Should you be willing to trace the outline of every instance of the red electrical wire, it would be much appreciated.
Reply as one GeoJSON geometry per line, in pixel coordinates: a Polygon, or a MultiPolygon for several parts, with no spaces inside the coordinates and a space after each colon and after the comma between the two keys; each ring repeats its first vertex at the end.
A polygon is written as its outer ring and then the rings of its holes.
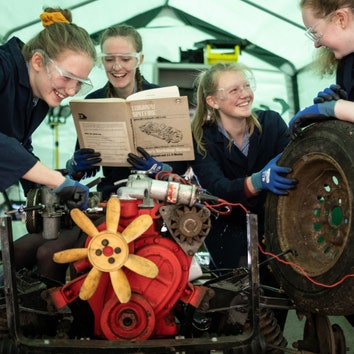
{"type": "Polygon", "coordinates": [[[209,209],[221,215],[227,215],[231,213],[232,209],[232,207],[239,207],[243,209],[246,214],[249,214],[249,211],[240,203],[231,203],[221,199],[217,198],[216,200],[217,204],[209,204],[208,202],[204,201],[203,204],[209,209]],[[223,207],[228,207],[228,209],[224,211],[217,209],[215,208],[220,208],[223,207]]]}
{"type": "MultiPolygon", "coordinates": [[[[293,262],[289,262],[282,259],[273,253],[269,252],[263,250],[260,244],[258,244],[258,247],[261,252],[262,253],[275,259],[279,262],[297,268],[303,275],[307,279],[314,284],[326,288],[333,288],[339,285],[349,278],[354,277],[354,274],[349,274],[345,275],[342,279],[332,284],[326,284],[318,282],[308,275],[306,271],[299,265],[293,262]]],[[[231,213],[233,207],[241,207],[247,215],[250,213],[242,204],[238,203],[231,203],[225,200],[216,197],[213,204],[203,200],[203,204],[209,209],[215,213],[221,215],[227,215],[231,213]],[[225,211],[220,210],[221,207],[226,207],[225,211]]],[[[156,179],[165,180],[170,180],[181,183],[191,185],[191,183],[180,176],[169,172],[161,171],[156,175],[156,179]]],[[[212,200],[213,196],[210,196],[210,200],[212,200]]]]}
{"type": "Polygon", "coordinates": [[[304,276],[306,278],[311,282],[316,285],[319,286],[326,288],[333,288],[339,285],[349,278],[354,277],[354,274],[349,274],[345,275],[342,279],[332,284],[326,284],[318,282],[308,275],[306,271],[299,265],[293,262],[289,262],[282,259],[276,255],[270,252],[264,251],[261,246],[262,245],[258,244],[258,247],[261,252],[265,255],[269,256],[277,260],[277,261],[286,265],[294,266],[296,268],[300,270],[300,271],[304,276]]]}

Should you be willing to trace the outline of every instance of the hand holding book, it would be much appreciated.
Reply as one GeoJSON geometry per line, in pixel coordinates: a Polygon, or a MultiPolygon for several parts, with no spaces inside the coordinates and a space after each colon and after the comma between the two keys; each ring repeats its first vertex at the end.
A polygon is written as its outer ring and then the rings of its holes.
{"type": "Polygon", "coordinates": [[[185,161],[194,160],[194,154],[187,96],[179,96],[178,86],[173,86],[141,91],[130,96],[125,100],[117,98],[87,99],[72,99],[70,104],[78,136],[79,143],[81,148],[90,148],[100,152],[102,161],[98,165],[109,166],[130,166],[127,157],[128,153],[139,155],[138,146],[142,147],[154,158],[162,162],[185,161]]]}
{"type": "Polygon", "coordinates": [[[141,170],[146,171],[149,175],[154,176],[159,172],[163,170],[171,172],[172,170],[171,166],[167,164],[158,161],[151,157],[151,156],[146,150],[139,146],[138,145],[137,150],[140,154],[141,152],[142,157],[140,157],[132,153],[130,153],[129,152],[127,161],[137,170],[141,170]]]}

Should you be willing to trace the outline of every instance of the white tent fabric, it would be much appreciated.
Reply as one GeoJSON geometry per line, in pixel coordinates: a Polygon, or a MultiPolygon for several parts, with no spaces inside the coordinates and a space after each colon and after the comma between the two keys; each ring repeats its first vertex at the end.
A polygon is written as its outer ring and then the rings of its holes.
{"type": "MultiPolygon", "coordinates": [[[[86,29],[93,35],[112,25],[129,21],[137,16],[144,14],[141,18],[141,25],[136,26],[143,37],[145,60],[141,68],[142,74],[150,81],[155,82],[157,57],[162,57],[172,63],[178,63],[180,59],[180,50],[196,49],[195,43],[215,38],[205,26],[210,25],[223,32],[237,37],[248,42],[248,47],[242,51],[239,60],[254,69],[257,82],[257,90],[255,94],[255,105],[259,107],[271,108],[282,114],[282,105],[278,103],[284,101],[290,103],[290,107],[282,116],[287,122],[299,107],[303,108],[311,103],[314,96],[318,91],[334,81],[333,77],[322,80],[311,72],[309,66],[313,59],[314,51],[313,43],[305,36],[298,1],[294,0],[220,0],[216,1],[206,0],[133,0],[126,2],[119,0],[56,0],[36,1],[18,0],[13,2],[6,0],[0,0],[1,8],[0,35],[0,44],[14,36],[26,41],[43,28],[40,21],[39,16],[44,6],[71,8],[73,15],[73,21],[86,29]],[[273,65],[268,61],[254,55],[253,48],[259,48],[284,60],[280,66],[273,65]],[[202,25],[198,27],[181,20],[180,12],[200,20],[202,25]],[[293,105],[294,93],[288,86],[296,80],[298,103],[293,105]],[[143,21],[154,9],[158,9],[156,14],[149,22],[143,21]]],[[[50,167],[54,167],[53,141],[56,129],[50,128],[45,121],[42,127],[35,133],[34,140],[36,154],[50,167]],[[53,136],[47,132],[52,130],[53,136]]],[[[59,127],[60,157],[60,167],[64,167],[65,161],[72,153],[76,138],[76,133],[70,118],[66,124],[59,127]]],[[[106,82],[105,72],[95,67],[91,76],[95,90],[106,82]]]]}
{"type": "MultiPolygon", "coordinates": [[[[1,0],[2,18],[0,25],[0,38],[5,40],[12,35],[17,35],[25,41],[42,28],[38,17],[42,5],[60,6],[64,8],[72,8],[74,22],[84,27],[91,33],[101,30],[113,24],[122,22],[141,13],[165,5],[167,11],[163,11],[160,15],[147,25],[145,30],[143,31],[146,49],[151,48],[148,38],[155,44],[151,47],[161,46],[160,50],[154,51],[156,56],[168,57],[173,61],[178,61],[178,47],[192,48],[194,43],[211,37],[187,27],[178,20],[169,9],[176,8],[224,30],[245,39],[278,55],[288,60],[299,70],[308,64],[312,59],[312,44],[303,34],[304,27],[301,18],[301,14],[296,1],[292,0],[280,0],[276,1],[260,0],[254,1],[232,0],[222,0],[218,1],[200,0],[187,1],[183,0],[133,0],[129,2],[125,2],[114,0],[101,0],[87,1],[65,0],[57,1],[49,0],[42,2],[30,2],[23,0],[12,2],[1,0]]],[[[152,57],[152,61],[156,59],[152,57]]]]}

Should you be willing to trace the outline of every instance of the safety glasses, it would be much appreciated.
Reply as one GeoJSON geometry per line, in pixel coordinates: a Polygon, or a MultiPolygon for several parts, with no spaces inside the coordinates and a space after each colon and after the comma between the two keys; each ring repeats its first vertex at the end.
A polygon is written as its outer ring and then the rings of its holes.
{"type": "Polygon", "coordinates": [[[101,59],[106,71],[112,71],[122,69],[129,71],[133,70],[139,66],[141,61],[141,57],[142,53],[137,51],[137,53],[133,52],[134,53],[120,53],[122,54],[114,53],[104,53],[100,54],[101,59]]]}
{"type": "Polygon", "coordinates": [[[310,27],[306,29],[305,34],[308,38],[312,40],[317,46],[324,35],[322,34],[317,33],[315,29],[319,23],[318,21],[315,25],[310,27]]]}
{"type": "Polygon", "coordinates": [[[71,91],[71,94],[76,95],[76,94],[85,95],[90,91],[91,91],[93,87],[92,83],[90,79],[84,79],[70,73],[58,66],[52,59],[48,58],[48,62],[47,66],[48,76],[51,82],[53,87],[59,91],[61,89],[65,89],[65,91],[71,91]]]}
{"type": "Polygon", "coordinates": [[[336,16],[337,10],[342,10],[347,9],[353,12],[354,8],[345,6],[346,7],[341,7],[322,18],[314,25],[310,27],[305,30],[305,35],[315,43],[315,45],[319,46],[320,42],[323,37],[323,33],[319,33],[316,29],[316,28],[319,24],[321,21],[325,21],[327,25],[331,22],[334,17],[336,16]]]}
{"type": "Polygon", "coordinates": [[[255,91],[256,87],[256,83],[254,78],[250,76],[250,78],[244,81],[245,82],[235,83],[235,84],[225,88],[223,87],[216,90],[219,93],[218,98],[225,100],[230,99],[237,99],[241,96],[243,91],[247,92],[247,93],[255,91]]]}
{"type": "Polygon", "coordinates": [[[60,92],[64,90],[72,95],[80,94],[81,95],[85,95],[94,88],[90,79],[84,79],[77,76],[65,70],[56,64],[42,49],[37,49],[32,52],[40,52],[43,58],[43,62],[46,66],[47,74],[53,88],[60,92]]]}

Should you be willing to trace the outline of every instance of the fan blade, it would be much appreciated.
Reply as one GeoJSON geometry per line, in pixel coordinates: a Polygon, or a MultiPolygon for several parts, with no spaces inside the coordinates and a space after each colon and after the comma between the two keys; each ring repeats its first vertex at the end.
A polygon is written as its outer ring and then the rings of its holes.
{"type": "Polygon", "coordinates": [[[131,290],[130,285],[126,276],[123,270],[122,269],[118,269],[118,270],[110,272],[110,276],[112,285],[115,293],[117,297],[121,303],[128,303],[131,297],[131,290]]]}
{"type": "Polygon", "coordinates": [[[70,214],[75,223],[88,235],[93,237],[99,234],[99,232],[96,228],[95,226],[89,218],[80,210],[76,208],[70,211],[70,214]]]}
{"type": "Polygon", "coordinates": [[[76,261],[87,257],[88,255],[88,249],[86,248],[74,248],[72,249],[68,249],[58,252],[54,253],[53,257],[53,261],[57,263],[68,263],[76,261]]]}
{"type": "Polygon", "coordinates": [[[87,275],[81,287],[79,294],[80,299],[85,300],[86,300],[90,299],[96,290],[100,281],[102,273],[101,271],[94,267],[93,267],[87,275]]]}
{"type": "Polygon", "coordinates": [[[119,224],[120,212],[120,200],[117,198],[119,197],[111,196],[107,203],[106,218],[106,226],[107,230],[114,232],[117,232],[118,224],[119,224]]]}
{"type": "Polygon", "coordinates": [[[152,225],[153,221],[152,217],[150,215],[144,214],[139,216],[135,219],[126,227],[122,233],[127,242],[128,243],[129,243],[134,240],[142,234],[152,225]]]}
{"type": "Polygon", "coordinates": [[[131,254],[129,254],[128,258],[124,266],[138,274],[145,276],[149,278],[155,278],[158,274],[159,270],[155,263],[154,263],[150,260],[137,255],[131,254]]]}

